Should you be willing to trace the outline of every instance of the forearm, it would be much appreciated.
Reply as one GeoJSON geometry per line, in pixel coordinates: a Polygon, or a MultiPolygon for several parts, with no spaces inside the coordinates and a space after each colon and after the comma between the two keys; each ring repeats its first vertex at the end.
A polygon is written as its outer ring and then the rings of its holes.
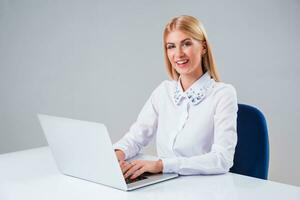
{"type": "Polygon", "coordinates": [[[152,100],[152,96],[154,95],[151,95],[151,96],[146,103],[140,113],[135,123],[133,123],[129,130],[123,138],[113,145],[114,149],[122,149],[125,154],[125,159],[128,159],[134,156],[138,153],[140,152],[140,150],[150,142],[156,132],[157,126],[157,113],[155,109],[152,100]]]}
{"type": "Polygon", "coordinates": [[[163,168],[163,172],[166,173],[178,173],[183,175],[202,174],[219,174],[228,172],[233,163],[233,152],[235,151],[227,152],[213,151],[206,154],[198,156],[188,157],[163,158],[162,157],[163,168]]]}
{"type": "Polygon", "coordinates": [[[131,138],[127,135],[125,135],[122,139],[117,142],[118,143],[113,144],[113,148],[116,150],[121,150],[124,154],[124,160],[126,160],[138,154],[141,149],[141,147],[135,140],[131,138]]]}

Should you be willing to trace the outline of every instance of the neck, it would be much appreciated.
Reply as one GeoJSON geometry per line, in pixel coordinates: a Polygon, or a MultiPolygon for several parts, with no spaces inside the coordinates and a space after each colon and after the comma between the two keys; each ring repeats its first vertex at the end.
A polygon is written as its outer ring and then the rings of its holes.
{"type": "Polygon", "coordinates": [[[199,73],[195,73],[187,75],[183,75],[183,73],[180,77],[180,80],[183,91],[185,91],[197,80],[203,75],[203,71],[201,70],[199,73]]]}

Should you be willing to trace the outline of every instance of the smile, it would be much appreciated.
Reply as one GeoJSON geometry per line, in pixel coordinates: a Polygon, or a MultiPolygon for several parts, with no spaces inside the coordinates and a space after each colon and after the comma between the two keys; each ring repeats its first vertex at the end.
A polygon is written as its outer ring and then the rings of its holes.
{"type": "Polygon", "coordinates": [[[185,59],[183,60],[179,60],[175,62],[178,67],[186,67],[188,62],[189,62],[189,59],[185,59]]]}

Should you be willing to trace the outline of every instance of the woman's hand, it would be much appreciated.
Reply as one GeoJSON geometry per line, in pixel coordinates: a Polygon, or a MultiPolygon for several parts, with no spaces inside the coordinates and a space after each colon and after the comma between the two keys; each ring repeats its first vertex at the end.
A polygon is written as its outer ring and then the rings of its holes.
{"type": "Polygon", "coordinates": [[[125,154],[122,150],[118,149],[117,150],[116,148],[115,153],[119,162],[119,165],[121,161],[122,163],[125,159],[125,154]]]}
{"type": "Polygon", "coordinates": [[[129,177],[131,178],[129,179],[134,179],[136,178],[145,172],[155,173],[159,173],[162,172],[163,168],[163,165],[162,160],[153,161],[143,160],[135,160],[131,162],[124,162],[126,161],[120,162],[120,165],[125,179],[129,177]]]}

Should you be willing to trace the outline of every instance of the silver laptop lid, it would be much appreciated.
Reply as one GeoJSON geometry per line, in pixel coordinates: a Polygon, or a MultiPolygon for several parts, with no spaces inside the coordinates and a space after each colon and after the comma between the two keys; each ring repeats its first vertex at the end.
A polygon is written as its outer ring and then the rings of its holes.
{"type": "Polygon", "coordinates": [[[83,179],[99,183],[120,189],[125,190],[127,189],[126,183],[124,179],[115,154],[112,145],[107,129],[103,124],[97,123],[52,116],[39,114],[38,116],[43,130],[46,136],[49,145],[58,166],[58,167],[62,173],[83,179]]]}

